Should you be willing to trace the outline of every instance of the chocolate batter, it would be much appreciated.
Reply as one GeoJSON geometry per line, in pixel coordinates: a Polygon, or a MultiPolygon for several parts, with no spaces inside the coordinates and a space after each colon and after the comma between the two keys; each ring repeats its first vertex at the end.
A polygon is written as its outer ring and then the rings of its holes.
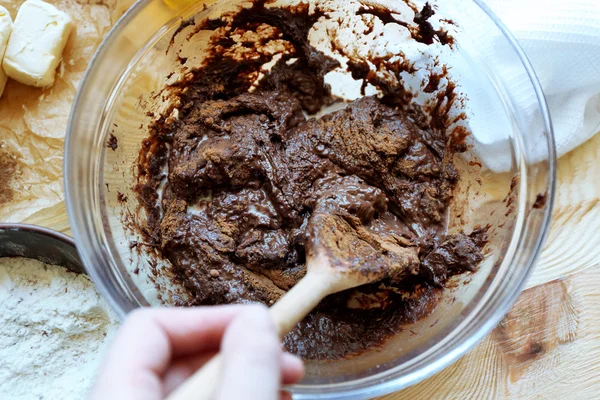
{"type": "MultiPolygon", "coordinates": [[[[322,76],[340,64],[308,45],[308,29],[320,16],[318,12],[309,15],[307,8],[270,9],[257,2],[253,7],[219,20],[205,21],[200,29],[214,29],[210,53],[203,66],[184,84],[178,98],[178,118],[161,118],[151,126],[150,136],[144,141],[139,159],[138,196],[148,215],[148,223],[141,228],[150,244],[171,261],[173,274],[192,300],[180,302],[184,305],[200,305],[257,302],[272,304],[304,276],[306,251],[320,235],[321,222],[334,217],[338,243],[353,236],[366,260],[375,263],[383,258],[403,267],[383,281],[327,297],[285,340],[285,348],[307,359],[333,359],[354,355],[380,344],[406,324],[427,315],[435,307],[438,291],[451,276],[476,269],[487,237],[484,230],[450,236],[445,235],[445,217],[458,176],[453,164],[454,154],[465,147],[444,130],[431,128],[416,108],[401,105],[392,98],[397,89],[382,85],[383,100],[368,96],[347,105],[345,109],[317,118],[304,117],[335,101],[322,76]],[[285,50],[280,61],[256,84],[256,73],[273,55],[266,50],[273,41],[285,50]],[[247,32],[263,32],[260,37],[247,32]]],[[[423,26],[431,10],[427,9],[418,23],[423,26]]]]}

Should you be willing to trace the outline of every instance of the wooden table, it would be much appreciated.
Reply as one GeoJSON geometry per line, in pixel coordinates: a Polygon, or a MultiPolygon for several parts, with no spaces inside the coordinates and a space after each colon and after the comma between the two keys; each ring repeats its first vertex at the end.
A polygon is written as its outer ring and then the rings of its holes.
{"type": "MultiPolygon", "coordinates": [[[[542,255],[525,291],[511,311],[486,339],[460,360],[435,376],[413,387],[382,398],[386,400],[427,399],[600,399],[600,134],[559,160],[557,196],[551,231],[542,255]]],[[[24,222],[47,226],[70,234],[64,202],[54,207],[29,217],[24,222]]]]}

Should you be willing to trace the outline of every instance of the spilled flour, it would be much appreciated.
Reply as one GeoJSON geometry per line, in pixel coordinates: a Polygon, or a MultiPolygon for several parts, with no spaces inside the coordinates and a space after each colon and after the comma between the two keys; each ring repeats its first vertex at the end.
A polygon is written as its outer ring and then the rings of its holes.
{"type": "Polygon", "coordinates": [[[97,368],[117,327],[117,320],[111,314],[90,280],[86,276],[76,274],[62,267],[48,265],[36,260],[21,258],[0,258],[0,400],[44,399],[49,400],[83,399],[92,383],[97,368]]]}

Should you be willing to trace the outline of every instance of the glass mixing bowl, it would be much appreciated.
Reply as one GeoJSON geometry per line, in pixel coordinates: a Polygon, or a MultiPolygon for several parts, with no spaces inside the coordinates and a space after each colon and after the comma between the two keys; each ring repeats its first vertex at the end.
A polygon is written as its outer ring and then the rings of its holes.
{"type": "MultiPolygon", "coordinates": [[[[431,315],[397,334],[381,347],[349,359],[334,361],[312,361],[307,364],[307,375],[302,383],[291,388],[296,398],[351,399],[383,395],[411,385],[441,370],[469,350],[497,324],[517,298],[541,250],[548,229],[553,201],[556,167],[551,123],[543,94],[529,62],[511,34],[481,1],[445,0],[439,4],[438,15],[453,21],[457,28],[453,62],[469,101],[472,131],[489,130],[492,137],[489,142],[476,143],[473,151],[484,158],[493,155],[505,168],[483,168],[475,175],[468,174],[479,164],[474,159],[457,161],[465,173],[450,213],[450,232],[458,226],[492,225],[485,258],[477,272],[467,277],[469,283],[450,289],[431,315]],[[523,98],[530,100],[524,107],[523,98]]],[[[136,234],[127,228],[128,216],[144,217],[133,195],[134,166],[150,118],[143,110],[144,101],[163,87],[169,68],[164,56],[170,40],[181,21],[198,14],[205,15],[214,11],[214,6],[232,2],[211,0],[140,0],[129,9],[101,44],[81,83],[70,118],[65,149],[65,181],[68,212],[74,237],[87,271],[101,292],[121,317],[137,307],[162,304],[161,298],[168,299],[168,280],[152,279],[152,274],[165,267],[164,263],[148,260],[149,255],[135,251],[136,234]]]]}

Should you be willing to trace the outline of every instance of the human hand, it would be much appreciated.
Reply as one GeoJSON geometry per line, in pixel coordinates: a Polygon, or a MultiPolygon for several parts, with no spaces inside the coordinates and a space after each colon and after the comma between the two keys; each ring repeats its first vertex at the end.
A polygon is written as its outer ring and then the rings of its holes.
{"type": "Polygon", "coordinates": [[[140,309],[132,312],[123,325],[110,349],[90,396],[92,400],[155,400],[163,399],[213,356],[221,348],[223,359],[223,369],[214,399],[223,400],[235,399],[262,400],[291,399],[289,393],[281,392],[281,385],[297,383],[302,377],[304,372],[302,363],[298,358],[282,351],[272,320],[265,306],[252,305],[248,306],[225,306],[163,309],[155,308],[140,309]]]}

